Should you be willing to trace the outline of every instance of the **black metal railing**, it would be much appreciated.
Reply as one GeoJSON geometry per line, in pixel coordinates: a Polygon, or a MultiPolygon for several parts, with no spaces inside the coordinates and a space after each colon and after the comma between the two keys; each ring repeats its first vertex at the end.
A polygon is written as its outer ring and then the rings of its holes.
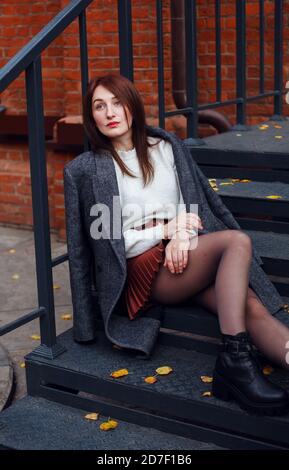
{"type": "MultiPolygon", "coordinates": [[[[50,358],[54,358],[65,350],[56,340],[55,313],[52,270],[53,267],[68,259],[67,254],[52,260],[51,252],[46,161],[43,104],[41,54],[53,40],[57,38],[68,25],[78,17],[79,21],[79,33],[82,91],[83,95],[86,91],[88,80],[88,66],[85,10],[92,0],[73,0],[3,67],[0,73],[0,91],[2,91],[19,76],[21,72],[25,71],[27,105],[31,180],[36,267],[38,298],[39,308],[0,328],[0,336],[21,326],[37,318],[40,319],[41,344],[34,353],[50,358]]],[[[87,141],[85,145],[87,149],[87,141]]]]}
{"type": "MultiPolygon", "coordinates": [[[[57,38],[68,25],[78,17],[79,21],[79,36],[82,94],[85,93],[88,80],[88,63],[85,9],[93,0],[72,0],[69,5],[65,8],[51,21],[23,48],[3,67],[0,73],[0,92],[6,88],[25,70],[27,103],[33,215],[38,296],[39,308],[15,321],[0,328],[0,336],[38,317],[40,320],[41,346],[34,352],[51,358],[55,357],[64,350],[56,341],[55,316],[52,275],[52,268],[68,259],[67,254],[51,260],[51,254],[45,145],[42,86],[41,54],[53,40],[57,38]]],[[[260,52],[259,64],[260,68],[259,93],[253,96],[247,96],[246,78],[246,0],[235,0],[236,10],[236,98],[221,101],[222,93],[221,14],[221,1],[215,0],[215,33],[216,101],[198,106],[197,57],[197,0],[171,0],[171,2],[183,2],[185,31],[184,46],[186,54],[185,95],[185,105],[171,111],[165,110],[164,75],[163,0],[156,0],[158,68],[158,87],[159,125],[165,128],[165,118],[180,114],[187,116],[188,137],[197,140],[198,112],[203,110],[236,104],[237,127],[246,129],[246,103],[269,96],[274,97],[274,120],[282,119],[282,98],[285,91],[283,81],[283,0],[273,0],[275,5],[274,25],[274,89],[265,91],[264,80],[265,61],[264,54],[264,0],[259,0],[259,30],[260,52]]],[[[132,80],[134,68],[133,57],[131,0],[118,0],[118,10],[120,65],[120,73],[132,80]]],[[[84,139],[84,149],[88,148],[88,140],[84,139]]],[[[172,40],[180,40],[172,36],[172,40]]]]}
{"type": "MultiPolygon", "coordinates": [[[[198,122],[197,116],[199,111],[232,105],[236,105],[236,122],[235,129],[246,129],[246,120],[247,116],[246,107],[247,103],[269,97],[274,97],[274,110],[271,119],[282,120],[282,102],[283,96],[286,92],[283,76],[283,19],[284,13],[283,0],[273,0],[274,6],[274,89],[265,91],[264,81],[265,63],[264,45],[265,41],[265,0],[259,0],[259,94],[248,96],[246,83],[247,75],[246,44],[247,46],[246,35],[247,26],[246,15],[246,0],[231,0],[235,4],[236,26],[236,64],[235,75],[236,85],[235,98],[221,101],[222,91],[222,85],[221,20],[222,8],[220,0],[215,0],[215,68],[216,84],[215,93],[216,99],[212,102],[198,105],[197,65],[198,61],[197,50],[197,0],[170,0],[173,2],[184,2],[185,18],[185,33],[186,67],[186,82],[184,86],[186,93],[184,105],[175,110],[166,112],[163,99],[159,101],[159,126],[164,127],[165,118],[179,114],[187,115],[187,136],[196,139],[198,122]]],[[[163,62],[161,58],[163,54],[162,36],[160,32],[162,27],[162,0],[157,0],[158,57],[159,93],[163,90],[163,62]]],[[[181,38],[172,34],[172,41],[177,41],[182,45],[181,38]]]]}

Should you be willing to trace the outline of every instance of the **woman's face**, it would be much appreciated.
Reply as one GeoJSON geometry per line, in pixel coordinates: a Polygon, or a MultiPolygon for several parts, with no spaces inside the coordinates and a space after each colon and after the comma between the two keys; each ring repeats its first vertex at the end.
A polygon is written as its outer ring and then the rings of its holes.
{"type": "Polygon", "coordinates": [[[131,136],[132,116],[128,108],[123,106],[119,99],[112,94],[109,90],[100,85],[99,84],[94,91],[92,99],[92,112],[95,123],[101,133],[113,140],[125,136],[131,136]],[[126,110],[128,121],[126,119],[125,110],[126,110]]]}

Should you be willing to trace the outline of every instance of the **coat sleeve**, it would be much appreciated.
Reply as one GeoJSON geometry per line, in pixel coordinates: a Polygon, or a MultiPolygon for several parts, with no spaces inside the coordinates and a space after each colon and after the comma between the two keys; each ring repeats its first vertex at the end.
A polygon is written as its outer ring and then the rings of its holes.
{"type": "Polygon", "coordinates": [[[95,317],[91,292],[91,274],[93,255],[87,236],[84,230],[81,213],[78,190],[71,174],[67,168],[64,168],[64,191],[65,203],[66,225],[67,243],[69,262],[69,268],[71,291],[73,309],[74,337],[75,341],[88,341],[94,339],[95,333],[95,317]]]}

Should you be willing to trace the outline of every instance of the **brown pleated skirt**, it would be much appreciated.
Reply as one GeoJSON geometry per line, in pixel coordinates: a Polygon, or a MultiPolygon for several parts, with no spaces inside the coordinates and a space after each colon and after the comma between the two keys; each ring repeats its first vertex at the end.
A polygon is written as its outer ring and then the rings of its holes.
{"type": "Polygon", "coordinates": [[[125,304],[127,308],[129,318],[132,320],[136,317],[139,310],[145,311],[155,303],[149,299],[152,283],[161,265],[165,258],[165,247],[169,240],[162,240],[161,242],[143,253],[127,260],[127,281],[123,292],[125,304]]]}

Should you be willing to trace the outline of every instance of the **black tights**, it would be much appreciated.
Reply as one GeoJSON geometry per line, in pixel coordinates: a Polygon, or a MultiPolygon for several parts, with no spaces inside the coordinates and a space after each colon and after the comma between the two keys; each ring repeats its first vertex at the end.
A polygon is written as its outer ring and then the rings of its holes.
{"type": "Polygon", "coordinates": [[[188,264],[181,274],[171,273],[167,267],[162,265],[152,285],[151,294],[152,299],[165,304],[175,304],[191,298],[195,302],[203,306],[212,312],[218,315],[221,333],[234,335],[241,331],[248,330],[256,346],[270,358],[288,368],[285,358],[289,342],[289,329],[271,315],[253,290],[248,287],[249,279],[249,273],[252,257],[252,245],[250,237],[245,233],[239,230],[226,230],[205,234],[199,236],[197,246],[192,241],[188,256],[188,264]]]}

